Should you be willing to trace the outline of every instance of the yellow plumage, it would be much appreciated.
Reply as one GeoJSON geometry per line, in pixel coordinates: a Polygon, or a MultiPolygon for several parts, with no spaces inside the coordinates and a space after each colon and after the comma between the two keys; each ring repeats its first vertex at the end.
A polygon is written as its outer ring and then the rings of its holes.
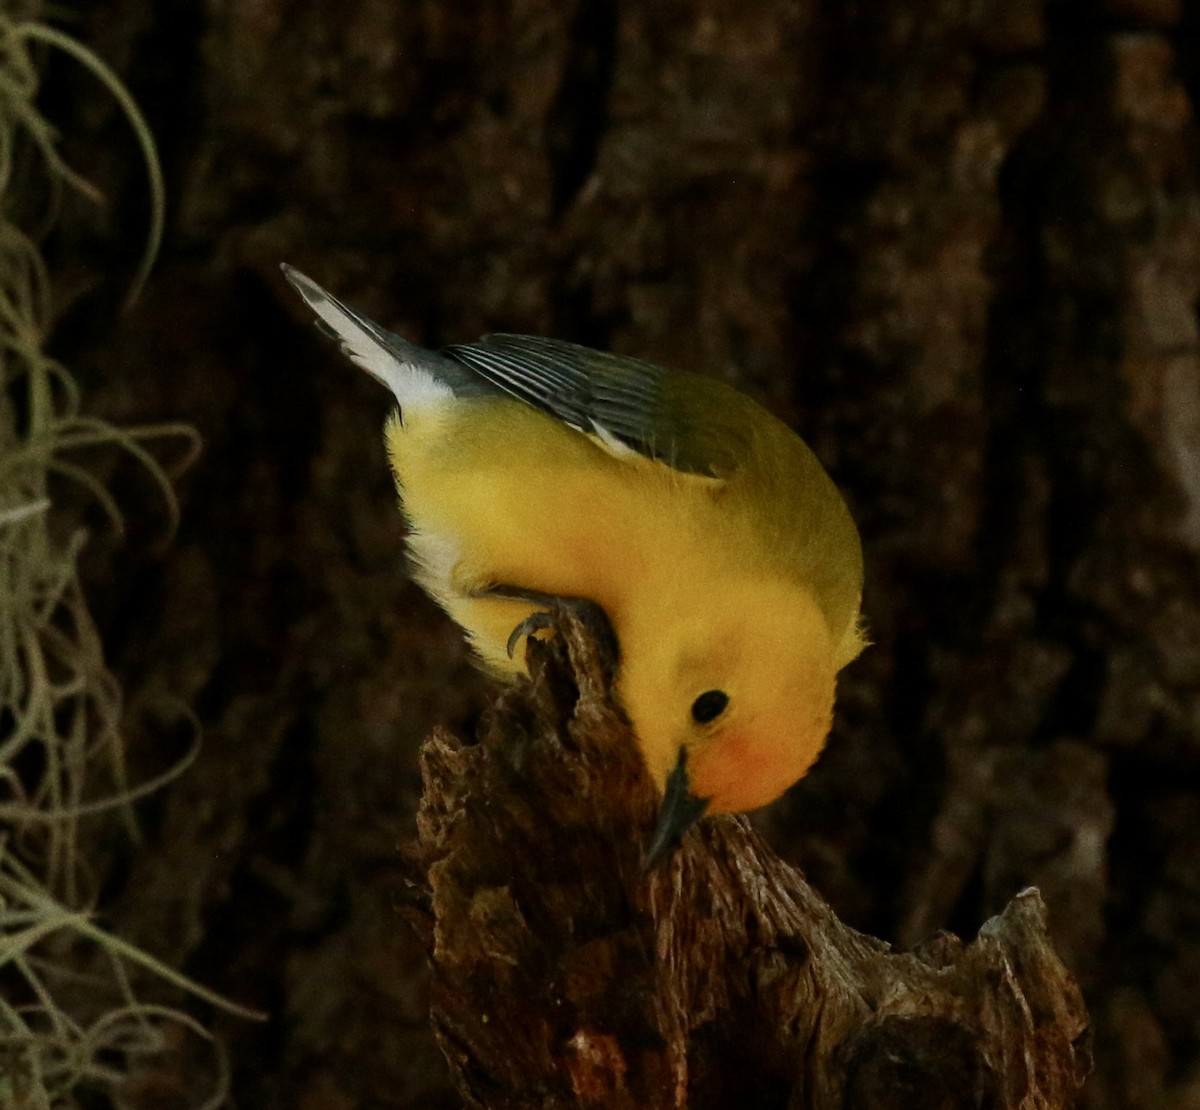
{"type": "Polygon", "coordinates": [[[386,427],[387,448],[411,531],[409,542],[416,580],[463,626],[483,661],[497,674],[521,673],[523,652],[508,656],[510,634],[553,596],[585,598],[604,608],[621,649],[617,690],[636,730],[648,767],[662,784],[687,759],[687,789],[714,810],[742,810],[768,803],[806,772],[819,753],[830,726],[836,672],[863,647],[858,615],[862,568],[858,537],[844,504],[812,453],[795,434],[752,402],[723,384],[544,340],[498,337],[435,355],[380,329],[292,270],[288,276],[351,357],[391,387],[401,406],[386,427]]]}

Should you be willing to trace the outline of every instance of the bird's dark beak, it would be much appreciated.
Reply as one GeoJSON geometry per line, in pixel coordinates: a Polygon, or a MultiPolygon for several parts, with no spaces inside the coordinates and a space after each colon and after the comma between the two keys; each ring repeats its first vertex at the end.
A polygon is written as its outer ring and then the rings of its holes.
{"type": "Polygon", "coordinates": [[[697,797],[690,792],[687,770],[687,748],[681,746],[677,763],[667,778],[665,794],[659,811],[658,821],[643,863],[643,871],[649,871],[669,856],[678,845],[685,832],[703,815],[711,799],[697,797]]]}

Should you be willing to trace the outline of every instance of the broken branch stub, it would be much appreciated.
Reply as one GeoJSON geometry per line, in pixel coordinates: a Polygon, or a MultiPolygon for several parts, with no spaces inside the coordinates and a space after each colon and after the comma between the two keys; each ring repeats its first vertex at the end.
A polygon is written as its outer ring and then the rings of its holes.
{"type": "Polygon", "coordinates": [[[779,859],[741,817],[705,818],[664,865],[643,875],[642,850],[654,826],[657,797],[626,721],[612,699],[612,666],[587,615],[562,609],[553,641],[530,646],[531,680],[503,691],[470,744],[437,730],[423,749],[424,795],[418,816],[420,856],[428,889],[432,1021],[459,1090],[469,1105],[480,1107],[802,1107],[817,1110],[986,1107],[990,1110],[1056,1110],[1073,1105],[1091,1064],[1087,1014],[1078,988],[1050,945],[1042,900],[1035,890],[1024,891],[967,946],[947,933],[906,954],[842,924],[794,868],[779,859]]]}

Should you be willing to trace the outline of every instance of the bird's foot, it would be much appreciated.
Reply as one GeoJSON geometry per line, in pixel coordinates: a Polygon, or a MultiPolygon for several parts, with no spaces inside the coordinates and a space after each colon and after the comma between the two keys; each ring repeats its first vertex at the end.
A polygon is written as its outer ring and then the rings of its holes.
{"type": "Polygon", "coordinates": [[[555,628],[562,613],[568,611],[585,624],[592,634],[600,651],[602,661],[610,674],[615,673],[619,657],[619,648],[609,620],[602,607],[592,600],[580,597],[553,595],[525,591],[505,590],[504,596],[517,597],[546,606],[531,613],[514,628],[507,641],[506,648],[509,658],[513,657],[521,640],[542,631],[555,628]]]}
{"type": "Polygon", "coordinates": [[[509,636],[506,644],[506,648],[509,659],[513,658],[517,646],[521,639],[529,637],[538,632],[554,627],[554,615],[548,611],[534,611],[522,620],[513,630],[509,636]]]}

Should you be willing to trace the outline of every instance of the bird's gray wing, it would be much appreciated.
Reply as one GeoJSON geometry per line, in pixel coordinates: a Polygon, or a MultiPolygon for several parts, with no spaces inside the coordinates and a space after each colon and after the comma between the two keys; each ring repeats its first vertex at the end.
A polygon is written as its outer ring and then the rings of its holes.
{"type": "Polygon", "coordinates": [[[725,388],[717,401],[700,402],[695,393],[723,388],[714,383],[692,378],[682,387],[681,377],[649,362],[609,354],[560,340],[509,334],[491,334],[474,343],[449,346],[438,352],[427,350],[385,329],[348,306],[294,268],[283,265],[284,274],[316,314],[320,328],[339,342],[343,353],[390,388],[404,410],[440,394],[466,398],[505,394],[536,407],[585,434],[594,435],[612,452],[633,451],[687,473],[724,478],[738,467],[746,452],[745,421],[737,419],[737,409],[745,400],[725,388]]]}
{"type": "Polygon", "coordinates": [[[556,417],[575,429],[596,436],[611,448],[626,448],[686,472],[719,476],[737,465],[730,455],[733,444],[726,428],[702,428],[682,400],[677,376],[652,363],[610,354],[560,340],[509,334],[491,334],[474,343],[446,346],[440,353],[462,364],[493,386],[556,417]]]}

